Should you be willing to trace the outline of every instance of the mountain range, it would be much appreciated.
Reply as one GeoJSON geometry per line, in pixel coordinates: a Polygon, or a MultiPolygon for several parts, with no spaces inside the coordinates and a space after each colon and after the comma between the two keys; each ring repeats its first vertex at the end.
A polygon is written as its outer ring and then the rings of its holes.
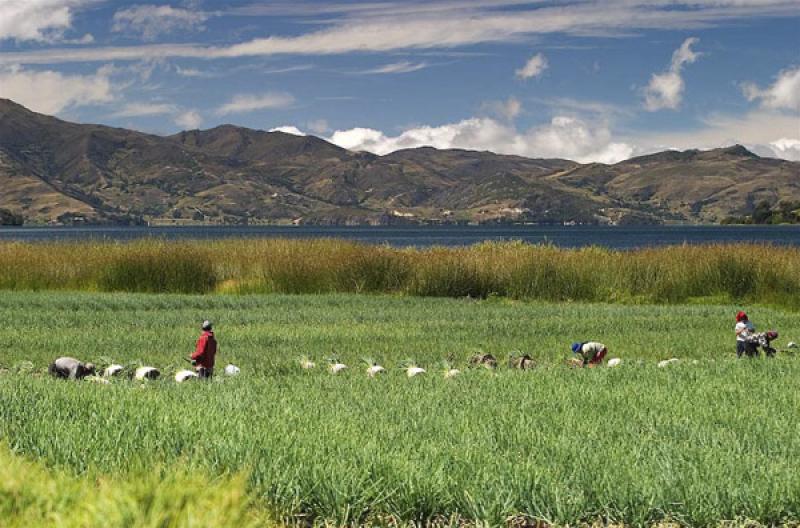
{"type": "Polygon", "coordinates": [[[800,201],[800,162],[759,157],[740,145],[714,150],[665,151],[608,165],[597,163],[584,164],[562,159],[537,159],[457,149],[441,150],[427,147],[403,150],[382,156],[343,149],[317,137],[260,131],[225,124],[209,130],[186,131],[167,137],[100,125],[72,123],[31,111],[9,100],[0,99],[0,208],[22,216],[27,223],[247,223],[356,224],[525,222],[536,223],[718,223],[727,217],[748,215],[759,202],[800,201]]]}

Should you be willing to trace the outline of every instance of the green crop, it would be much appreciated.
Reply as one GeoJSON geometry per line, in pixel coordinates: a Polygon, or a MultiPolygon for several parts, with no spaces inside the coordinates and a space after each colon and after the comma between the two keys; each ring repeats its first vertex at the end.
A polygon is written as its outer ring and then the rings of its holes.
{"type": "MultiPolygon", "coordinates": [[[[502,525],[510,518],[533,519],[559,525],[598,521],[641,526],[668,520],[694,526],[711,526],[727,520],[751,519],[767,525],[800,520],[800,468],[795,460],[800,448],[800,393],[794,389],[800,366],[788,353],[774,360],[736,361],[733,357],[732,319],[736,305],[649,306],[533,303],[352,295],[205,296],[6,292],[0,298],[0,339],[5,348],[0,365],[9,370],[0,376],[0,436],[14,452],[76,475],[101,475],[134,485],[155,467],[167,476],[183,470],[204,479],[238,473],[246,478],[249,501],[255,501],[283,521],[343,524],[450,521],[502,525]],[[119,378],[108,385],[52,380],[44,374],[48,361],[59,355],[130,365],[153,364],[166,372],[163,380],[143,384],[119,378]],[[242,375],[206,383],[175,384],[171,377],[193,345],[201,321],[210,316],[217,324],[220,366],[230,362],[242,368],[242,375]],[[573,370],[562,365],[573,340],[600,339],[624,362],[616,369],[573,370]],[[479,351],[495,354],[502,366],[510,353],[530,353],[542,366],[531,371],[468,369],[467,358],[479,351]],[[397,367],[408,358],[427,369],[427,374],[410,379],[397,367]],[[387,368],[386,375],[369,379],[363,359],[369,357],[387,368]],[[335,377],[326,370],[326,357],[335,357],[350,367],[335,377]],[[445,359],[465,372],[445,380],[442,363],[445,359]],[[317,369],[301,370],[298,360],[304,355],[317,361],[317,369]],[[656,368],[657,360],[675,356],[683,360],[667,368],[656,368]],[[27,359],[34,369],[13,369],[27,359]]],[[[760,328],[778,327],[784,343],[800,333],[800,324],[792,313],[757,307],[750,314],[760,328]]]]}

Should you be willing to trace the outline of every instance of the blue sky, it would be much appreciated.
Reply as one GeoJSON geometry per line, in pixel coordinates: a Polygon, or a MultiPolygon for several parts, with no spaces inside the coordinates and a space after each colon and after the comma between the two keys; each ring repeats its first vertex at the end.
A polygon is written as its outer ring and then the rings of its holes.
{"type": "Polygon", "coordinates": [[[80,122],[94,122],[162,134],[229,123],[260,129],[315,134],[348,148],[379,153],[423,145],[484,150],[535,157],[560,157],[584,161],[615,162],[638,154],[671,148],[711,148],[741,142],[761,154],[800,161],[800,0],[611,0],[600,2],[577,0],[312,1],[190,0],[127,2],[112,0],[0,0],[0,94],[41,112],[80,122]]]}

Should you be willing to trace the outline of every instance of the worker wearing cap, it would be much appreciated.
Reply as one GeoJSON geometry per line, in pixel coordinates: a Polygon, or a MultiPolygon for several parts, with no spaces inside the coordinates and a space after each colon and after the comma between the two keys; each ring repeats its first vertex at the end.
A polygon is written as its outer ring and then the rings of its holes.
{"type": "Polygon", "coordinates": [[[213,370],[215,363],[215,358],[217,351],[217,343],[212,328],[212,323],[207,320],[202,323],[202,332],[197,341],[195,351],[191,356],[191,360],[196,369],[198,376],[203,379],[211,379],[213,375],[213,370]]]}
{"type": "Polygon", "coordinates": [[[755,332],[755,326],[750,322],[746,313],[740,310],[736,315],[735,336],[736,334],[736,349],[737,357],[741,358],[743,355],[749,357],[754,357],[758,355],[758,351],[755,344],[751,342],[750,338],[755,332]]]}
{"type": "Polygon", "coordinates": [[[580,358],[581,366],[590,368],[601,364],[608,351],[606,346],[602,343],[589,341],[591,342],[576,342],[571,345],[572,352],[580,358]]]}

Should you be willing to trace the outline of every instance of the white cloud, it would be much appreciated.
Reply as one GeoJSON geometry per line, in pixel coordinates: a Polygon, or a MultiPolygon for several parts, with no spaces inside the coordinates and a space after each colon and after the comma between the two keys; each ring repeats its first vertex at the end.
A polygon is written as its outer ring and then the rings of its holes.
{"type": "Polygon", "coordinates": [[[438,126],[417,126],[392,137],[376,129],[358,128],[335,131],[328,140],[350,150],[364,150],[383,155],[400,149],[430,146],[441,149],[458,148],[489,151],[535,158],[547,157],[564,158],[582,162],[614,163],[634,156],[671,149],[709,149],[741,144],[760,155],[798,161],[800,157],[800,123],[796,116],[789,116],[770,111],[752,112],[743,116],[713,115],[706,118],[702,126],[671,133],[639,133],[631,135],[613,133],[612,115],[597,103],[570,102],[573,108],[589,108],[582,116],[574,112],[557,114],[547,123],[525,130],[520,130],[510,124],[490,118],[473,118],[438,126]]]}
{"type": "Polygon", "coordinates": [[[684,89],[684,82],[681,74],[684,64],[695,62],[700,55],[692,50],[691,46],[697,43],[699,39],[692,37],[686,39],[681,46],[673,54],[670,68],[665,72],[658,74],[653,74],[649,83],[644,92],[645,99],[644,106],[649,111],[657,111],[663,109],[677,109],[681,103],[684,89]]]}
{"type": "MultiPolygon", "coordinates": [[[[1,0],[0,5],[0,40],[7,39],[13,39],[19,41],[30,41],[53,42],[62,40],[65,31],[71,28],[73,13],[73,9],[89,2],[89,0],[1,0]]],[[[84,36],[82,40],[91,37],[84,36]]]]}
{"type": "Polygon", "coordinates": [[[769,150],[772,154],[763,154],[794,161],[800,161],[800,139],[781,138],[768,144],[769,150]]]}
{"type": "Polygon", "coordinates": [[[228,46],[204,46],[187,44],[151,45],[124,47],[100,47],[89,49],[52,49],[37,51],[0,53],[0,63],[43,63],[130,60],[158,57],[176,57],[214,59],[283,54],[324,55],[371,51],[387,51],[407,49],[453,48],[483,43],[515,41],[533,35],[561,33],[572,35],[630,35],[639,30],[654,29],[687,29],[702,28],[731,21],[796,14],[796,3],[785,0],[738,0],[734,1],[672,0],[649,2],[642,0],[619,0],[608,2],[587,2],[577,1],[556,5],[527,5],[515,10],[497,9],[508,2],[473,2],[466,9],[463,2],[450,2],[437,6],[439,16],[431,16],[424,5],[417,3],[413,9],[403,13],[350,16],[332,20],[327,27],[295,36],[271,36],[228,46]]]}
{"type": "Polygon", "coordinates": [[[87,45],[91,44],[95,42],[95,37],[91,34],[87,33],[82,37],[75,39],[68,39],[63,41],[64,43],[74,45],[87,45]]]}
{"type": "Polygon", "coordinates": [[[397,74],[414,72],[425,68],[429,65],[426,62],[414,63],[407,61],[400,62],[388,64],[379,67],[358,72],[364,74],[397,74]]]}
{"type": "Polygon", "coordinates": [[[159,6],[153,5],[138,5],[126,9],[118,10],[113,17],[112,32],[128,33],[141,36],[143,40],[150,41],[157,39],[160,35],[170,33],[178,30],[191,31],[204,29],[202,25],[209,17],[207,13],[163,5],[159,6]]]}
{"type": "Polygon", "coordinates": [[[630,157],[634,154],[634,147],[629,144],[612,141],[612,134],[606,123],[590,123],[577,117],[565,116],[555,116],[548,125],[538,127],[530,131],[528,135],[531,152],[537,152],[539,157],[554,157],[565,158],[581,162],[589,162],[614,163],[630,157]]]}
{"type": "Polygon", "coordinates": [[[540,76],[549,66],[548,60],[546,58],[542,53],[538,53],[531,57],[522,68],[516,70],[515,74],[517,78],[526,79],[534,78],[540,76]]]}
{"type": "Polygon", "coordinates": [[[307,135],[297,128],[298,127],[285,125],[270,129],[269,132],[280,132],[297,136],[305,136],[307,135]]]}
{"type": "Polygon", "coordinates": [[[481,108],[488,113],[508,121],[512,121],[522,112],[522,104],[516,97],[510,97],[504,101],[490,101],[483,104],[481,108]]]}
{"type": "Polygon", "coordinates": [[[177,115],[174,119],[175,124],[185,130],[191,130],[198,129],[204,121],[202,117],[196,110],[188,110],[177,115]]]}
{"type": "Polygon", "coordinates": [[[149,103],[134,102],[127,103],[117,111],[110,115],[111,118],[118,118],[141,117],[171,114],[176,111],[176,106],[171,104],[161,103],[149,103]]]}
{"type": "Polygon", "coordinates": [[[574,117],[556,116],[547,124],[522,132],[512,126],[503,124],[491,118],[473,118],[454,123],[434,127],[426,126],[409,129],[396,136],[388,136],[378,130],[363,128],[336,131],[329,139],[333,143],[351,150],[365,150],[381,155],[402,149],[429,146],[441,149],[458,148],[524,156],[538,158],[566,158],[581,162],[596,161],[611,163],[630,157],[636,151],[632,145],[611,141],[611,133],[606,123],[591,122],[574,117]]]}
{"type": "Polygon", "coordinates": [[[771,111],[761,110],[738,116],[728,115],[712,115],[703,120],[702,127],[667,133],[651,133],[640,134],[628,140],[636,143],[642,151],[653,152],[668,149],[709,149],[729,146],[735,144],[741,144],[760,155],[797,160],[797,146],[800,141],[800,120],[795,116],[784,115],[771,111]]]}
{"type": "Polygon", "coordinates": [[[275,109],[286,108],[292,105],[295,100],[293,96],[289,94],[280,92],[268,92],[260,95],[244,94],[236,95],[227,103],[223,105],[216,110],[216,114],[222,116],[237,113],[266,109],[275,109]]]}
{"type": "Polygon", "coordinates": [[[54,71],[31,71],[16,66],[0,70],[0,97],[9,98],[34,111],[52,115],[69,108],[109,102],[115,98],[110,79],[111,68],[105,67],[101,68],[93,75],[69,75],[54,71]]]}
{"type": "Polygon", "coordinates": [[[775,82],[766,88],[762,89],[752,83],[746,83],[742,85],[743,92],[749,101],[759,100],[762,107],[770,109],[787,109],[796,111],[800,111],[800,66],[792,68],[787,68],[779,73],[775,82]]]}
{"type": "Polygon", "coordinates": [[[325,119],[320,119],[309,122],[306,127],[313,132],[317,134],[324,134],[330,131],[330,127],[328,123],[325,119]]]}
{"type": "Polygon", "coordinates": [[[214,77],[215,74],[194,68],[183,68],[179,66],[175,66],[175,71],[179,76],[193,78],[207,78],[214,77]]]}

